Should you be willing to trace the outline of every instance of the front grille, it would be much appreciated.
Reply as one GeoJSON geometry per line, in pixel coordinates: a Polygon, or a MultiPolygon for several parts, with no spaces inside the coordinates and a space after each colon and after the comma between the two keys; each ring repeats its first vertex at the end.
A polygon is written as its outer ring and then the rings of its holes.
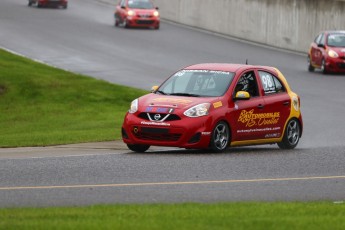
{"type": "Polygon", "coordinates": [[[137,138],[143,140],[144,140],[165,141],[170,142],[178,141],[182,134],[178,133],[169,133],[169,129],[163,128],[157,128],[145,127],[141,127],[139,130],[138,128],[136,132],[133,131],[133,135],[137,138]]]}
{"type": "Polygon", "coordinates": [[[137,20],[136,23],[142,25],[150,25],[154,23],[154,20],[137,20]]]}
{"type": "Polygon", "coordinates": [[[181,120],[181,119],[178,115],[174,114],[167,114],[151,113],[141,113],[137,116],[145,120],[152,121],[161,121],[161,119],[164,119],[165,123],[167,121],[170,121],[181,120]],[[156,120],[154,119],[156,114],[159,114],[161,118],[160,120],[156,120]]]}
{"type": "Polygon", "coordinates": [[[142,14],[137,16],[140,18],[151,18],[154,16],[147,14],[142,14]]]}
{"type": "Polygon", "coordinates": [[[345,63],[337,63],[338,67],[342,69],[345,69],[345,63]]]}

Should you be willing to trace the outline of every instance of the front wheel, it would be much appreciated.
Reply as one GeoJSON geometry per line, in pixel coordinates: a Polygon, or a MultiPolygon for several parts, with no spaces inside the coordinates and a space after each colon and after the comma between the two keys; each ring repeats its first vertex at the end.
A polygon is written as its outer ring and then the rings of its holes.
{"type": "Polygon", "coordinates": [[[144,152],[150,148],[150,146],[148,145],[132,144],[127,144],[127,147],[131,150],[135,152],[143,153],[144,152]]]}
{"type": "Polygon", "coordinates": [[[300,138],[301,130],[300,124],[298,120],[294,118],[294,119],[289,120],[288,124],[287,124],[286,128],[282,141],[278,143],[279,148],[284,149],[292,149],[296,147],[298,143],[300,138]]]}
{"type": "Polygon", "coordinates": [[[308,59],[308,71],[311,72],[312,72],[316,69],[312,66],[311,62],[310,57],[309,55],[307,61],[308,59]]]}
{"type": "Polygon", "coordinates": [[[222,152],[228,147],[230,139],[230,130],[228,126],[224,121],[219,121],[212,132],[212,134],[210,144],[210,149],[215,152],[222,152]]]}
{"type": "Polygon", "coordinates": [[[327,72],[325,61],[326,60],[322,59],[321,70],[323,74],[327,74],[328,70],[327,72]]]}

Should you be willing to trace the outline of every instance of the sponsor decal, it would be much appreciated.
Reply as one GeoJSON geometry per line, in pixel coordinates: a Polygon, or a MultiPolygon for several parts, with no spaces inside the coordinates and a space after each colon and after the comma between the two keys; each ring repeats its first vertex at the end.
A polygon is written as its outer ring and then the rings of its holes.
{"type": "Polygon", "coordinates": [[[165,102],[178,104],[182,104],[187,105],[193,102],[190,100],[183,99],[173,98],[156,98],[154,99],[153,100],[153,101],[158,102],[165,102]]]}
{"type": "Polygon", "coordinates": [[[211,134],[211,132],[201,132],[202,135],[207,136],[211,134]]]}
{"type": "Polygon", "coordinates": [[[141,124],[144,125],[160,126],[170,126],[170,124],[168,123],[158,122],[160,123],[156,122],[150,122],[142,121],[141,124]]]}
{"type": "Polygon", "coordinates": [[[238,122],[244,123],[246,127],[260,126],[269,125],[273,125],[278,123],[279,121],[280,116],[280,112],[266,113],[254,113],[254,109],[250,110],[251,111],[242,110],[238,119],[238,122]]]}
{"type": "Polygon", "coordinates": [[[145,112],[158,113],[171,113],[175,110],[171,108],[154,107],[147,107],[145,110],[145,112]]]}
{"type": "Polygon", "coordinates": [[[213,103],[214,108],[217,108],[222,107],[222,102],[220,101],[213,103]]]}
{"type": "Polygon", "coordinates": [[[190,72],[195,73],[203,73],[218,74],[230,75],[230,72],[225,71],[221,71],[205,70],[182,70],[175,74],[177,76],[182,76],[186,73],[190,72]]]}
{"type": "Polygon", "coordinates": [[[274,133],[270,134],[266,134],[265,137],[266,138],[276,138],[280,137],[281,134],[279,133],[274,133]]]}
{"type": "MultiPolygon", "coordinates": [[[[273,128],[268,127],[264,128],[256,128],[241,130],[237,130],[237,133],[246,133],[261,132],[267,132],[280,130],[280,127],[275,127],[273,128]]],[[[280,135],[280,133],[276,133],[279,134],[278,138],[280,135]]],[[[266,134],[269,135],[271,134],[266,134]]]]}
{"type": "Polygon", "coordinates": [[[298,98],[297,97],[293,97],[292,99],[292,103],[295,110],[298,111],[299,111],[299,107],[298,98]]]}

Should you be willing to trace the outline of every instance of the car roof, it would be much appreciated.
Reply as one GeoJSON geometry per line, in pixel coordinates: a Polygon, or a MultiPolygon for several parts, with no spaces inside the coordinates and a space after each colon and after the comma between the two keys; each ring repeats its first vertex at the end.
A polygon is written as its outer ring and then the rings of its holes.
{"type": "Polygon", "coordinates": [[[345,34],[345,30],[330,30],[328,31],[323,31],[328,34],[338,33],[345,34]]]}
{"type": "Polygon", "coordinates": [[[219,71],[236,72],[240,70],[259,69],[266,69],[271,71],[275,71],[273,67],[266,66],[252,65],[243,64],[223,63],[201,63],[199,64],[195,64],[184,68],[184,69],[189,70],[208,70],[219,71]]]}

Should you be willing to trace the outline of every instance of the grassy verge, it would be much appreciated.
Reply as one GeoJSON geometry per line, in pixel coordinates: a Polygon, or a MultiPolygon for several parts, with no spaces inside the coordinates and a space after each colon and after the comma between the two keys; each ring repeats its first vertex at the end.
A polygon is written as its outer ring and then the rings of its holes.
{"type": "Polygon", "coordinates": [[[339,229],[345,229],[345,204],[337,204],[325,202],[320,202],[316,203],[241,203],[219,204],[180,204],[162,205],[158,204],[138,205],[125,205],[97,206],[73,208],[28,208],[0,209],[0,229],[127,229],[179,229],[266,229],[301,229],[305,230],[310,229],[330,229],[334,230],[339,229]]]}
{"type": "Polygon", "coordinates": [[[17,56],[0,49],[0,147],[31,146],[39,146],[96,141],[103,141],[119,139],[123,117],[133,99],[148,92],[112,84],[88,77],[75,74],[41,64],[22,57],[17,56]]]}

